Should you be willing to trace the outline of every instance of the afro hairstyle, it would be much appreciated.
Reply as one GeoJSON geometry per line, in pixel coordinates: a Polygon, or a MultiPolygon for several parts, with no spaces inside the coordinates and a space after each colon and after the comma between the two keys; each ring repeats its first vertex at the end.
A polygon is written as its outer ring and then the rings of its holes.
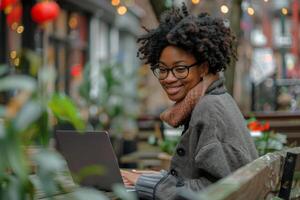
{"type": "Polygon", "coordinates": [[[230,29],[226,24],[223,19],[212,17],[206,13],[202,13],[196,16],[189,13],[185,4],[183,4],[181,8],[182,9],[174,7],[166,11],[161,15],[159,25],[157,28],[150,30],[144,27],[146,33],[138,38],[137,42],[140,46],[138,50],[137,56],[147,64],[154,66],[159,62],[160,54],[166,46],[173,45],[193,54],[198,63],[208,62],[209,68],[209,72],[215,74],[220,71],[224,71],[230,63],[232,59],[236,59],[236,50],[234,47],[235,38],[230,29]]]}

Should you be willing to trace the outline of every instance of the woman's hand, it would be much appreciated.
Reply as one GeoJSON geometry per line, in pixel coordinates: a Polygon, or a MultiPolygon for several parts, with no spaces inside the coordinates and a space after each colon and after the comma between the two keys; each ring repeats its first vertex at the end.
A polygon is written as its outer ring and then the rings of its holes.
{"type": "Polygon", "coordinates": [[[131,186],[135,185],[137,181],[141,174],[150,173],[160,173],[156,171],[146,170],[133,170],[131,171],[121,170],[121,173],[123,180],[125,186],[131,186]]]}
{"type": "Polygon", "coordinates": [[[121,169],[121,173],[123,180],[125,186],[131,186],[135,185],[138,179],[141,174],[142,173],[136,173],[128,171],[122,170],[121,169]]]}

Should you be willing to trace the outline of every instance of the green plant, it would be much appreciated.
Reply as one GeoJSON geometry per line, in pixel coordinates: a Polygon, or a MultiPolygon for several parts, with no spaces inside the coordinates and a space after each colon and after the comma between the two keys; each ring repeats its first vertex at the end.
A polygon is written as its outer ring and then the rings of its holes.
{"type": "Polygon", "coordinates": [[[276,133],[272,131],[264,131],[260,137],[255,138],[255,144],[259,154],[261,156],[267,153],[276,151],[281,150],[283,149],[286,143],[286,136],[282,134],[276,133]]]}
{"type": "Polygon", "coordinates": [[[283,149],[286,143],[286,136],[282,134],[278,133],[273,132],[275,131],[270,130],[270,124],[267,122],[260,122],[255,118],[253,117],[248,120],[247,121],[247,126],[253,135],[255,132],[254,140],[256,147],[257,150],[260,156],[270,152],[281,150],[283,149]]]}
{"type": "Polygon", "coordinates": [[[71,98],[64,94],[58,94],[54,93],[48,103],[48,105],[53,114],[58,121],[58,123],[62,123],[67,122],[71,123],[78,130],[84,130],[85,128],[85,123],[82,119],[80,115],[80,114],[71,98]]]}
{"type": "MultiPolygon", "coordinates": [[[[7,105],[0,105],[0,149],[1,153],[0,160],[0,199],[19,200],[35,199],[36,191],[43,192],[45,196],[51,196],[55,194],[59,191],[68,191],[73,193],[73,199],[86,199],[85,196],[96,194],[100,192],[84,192],[86,189],[75,187],[66,187],[63,181],[59,179],[61,171],[66,170],[65,161],[59,154],[49,148],[49,140],[51,137],[51,126],[48,119],[49,113],[47,100],[40,91],[42,84],[42,80],[37,81],[36,79],[25,75],[15,75],[3,76],[5,72],[9,71],[9,67],[1,65],[0,73],[0,92],[7,91],[14,92],[14,95],[7,105]],[[38,151],[31,153],[32,146],[38,151]]],[[[78,123],[73,127],[84,128],[83,123],[77,115],[77,111],[68,98],[54,95],[49,104],[51,107],[55,116],[73,123],[78,123]]],[[[93,195],[98,197],[89,199],[107,199],[99,195],[93,195]]]]}
{"type": "MultiPolygon", "coordinates": [[[[0,105],[0,199],[17,200],[23,200],[40,198],[42,196],[37,196],[37,191],[50,199],[55,199],[54,195],[62,192],[67,193],[64,199],[72,199],[79,200],[83,199],[98,200],[106,200],[109,199],[97,190],[78,187],[73,184],[67,184],[63,177],[67,177],[66,164],[61,155],[49,148],[49,143],[52,131],[51,116],[55,116],[57,123],[62,123],[67,122],[72,124],[77,130],[85,130],[85,123],[81,118],[75,105],[69,97],[63,94],[47,94],[47,83],[53,78],[46,68],[39,68],[40,65],[39,56],[29,51],[24,51],[22,60],[29,66],[29,71],[32,76],[22,75],[8,75],[11,68],[4,65],[0,65],[0,92],[7,91],[14,94],[7,105],[0,105]]],[[[103,168],[92,166],[75,175],[79,180],[88,175],[103,173],[103,168]]],[[[133,200],[137,198],[125,193],[125,189],[120,186],[115,186],[114,189],[115,194],[125,200],[133,200]]],[[[22,69],[20,65],[21,73],[22,69]]]]}
{"type": "Polygon", "coordinates": [[[164,140],[159,142],[160,149],[164,152],[168,153],[169,155],[173,155],[174,152],[176,148],[176,146],[178,143],[178,139],[166,139],[164,140]]]}
{"type": "MultiPolygon", "coordinates": [[[[15,96],[14,96],[7,106],[1,106],[3,111],[1,117],[2,120],[0,126],[1,133],[0,142],[1,157],[0,158],[0,194],[1,199],[32,199],[34,195],[34,186],[28,177],[31,172],[30,165],[31,161],[27,156],[26,151],[27,147],[32,144],[39,145],[46,149],[49,139],[48,115],[47,110],[39,100],[38,100],[36,92],[37,85],[35,79],[22,75],[10,75],[0,79],[0,91],[13,90],[19,93],[15,96]]],[[[46,183],[53,185],[55,185],[53,181],[45,177],[41,178],[39,175],[42,185],[46,183]]],[[[49,159],[48,162],[47,167],[51,169],[53,162],[58,162],[57,157],[54,156],[53,159],[49,159]]],[[[43,166],[39,166],[39,171],[45,172],[43,166]]],[[[46,193],[51,192],[50,189],[46,193]]],[[[50,151],[49,154],[53,155],[50,151]]],[[[37,156],[37,161],[39,160],[37,156]]]]}
{"type": "Polygon", "coordinates": [[[120,132],[124,132],[125,129],[136,129],[136,124],[135,120],[137,111],[137,94],[130,86],[134,85],[135,77],[135,73],[127,73],[123,65],[115,63],[117,64],[107,64],[101,65],[100,69],[99,85],[95,86],[99,88],[99,94],[95,96],[90,95],[92,89],[90,75],[91,65],[89,64],[86,65],[84,71],[84,78],[80,88],[80,94],[85,100],[89,107],[94,111],[90,114],[90,118],[97,122],[97,129],[111,130],[113,129],[112,133],[120,132]]]}

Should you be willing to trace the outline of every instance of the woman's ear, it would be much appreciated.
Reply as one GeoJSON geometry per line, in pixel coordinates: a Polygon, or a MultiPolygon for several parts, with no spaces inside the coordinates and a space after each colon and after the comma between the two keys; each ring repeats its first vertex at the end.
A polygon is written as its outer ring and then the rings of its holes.
{"type": "Polygon", "coordinates": [[[200,70],[201,81],[202,81],[204,77],[208,74],[209,70],[208,62],[205,62],[201,64],[200,68],[201,72],[200,70]]]}
{"type": "Polygon", "coordinates": [[[205,76],[208,74],[209,70],[209,66],[208,62],[204,62],[201,67],[203,70],[202,75],[205,76]]]}

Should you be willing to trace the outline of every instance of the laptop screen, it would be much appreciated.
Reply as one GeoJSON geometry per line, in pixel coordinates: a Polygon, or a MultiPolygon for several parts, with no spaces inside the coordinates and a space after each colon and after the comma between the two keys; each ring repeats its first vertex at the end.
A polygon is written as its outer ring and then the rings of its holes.
{"type": "Polygon", "coordinates": [[[104,131],[94,132],[79,133],[73,130],[71,131],[57,130],[55,134],[57,150],[62,154],[66,161],[69,169],[71,173],[74,180],[80,181],[79,184],[83,186],[89,186],[97,188],[101,190],[111,191],[112,185],[116,183],[123,183],[118,164],[117,159],[113,150],[109,137],[108,133],[104,131]]]}

